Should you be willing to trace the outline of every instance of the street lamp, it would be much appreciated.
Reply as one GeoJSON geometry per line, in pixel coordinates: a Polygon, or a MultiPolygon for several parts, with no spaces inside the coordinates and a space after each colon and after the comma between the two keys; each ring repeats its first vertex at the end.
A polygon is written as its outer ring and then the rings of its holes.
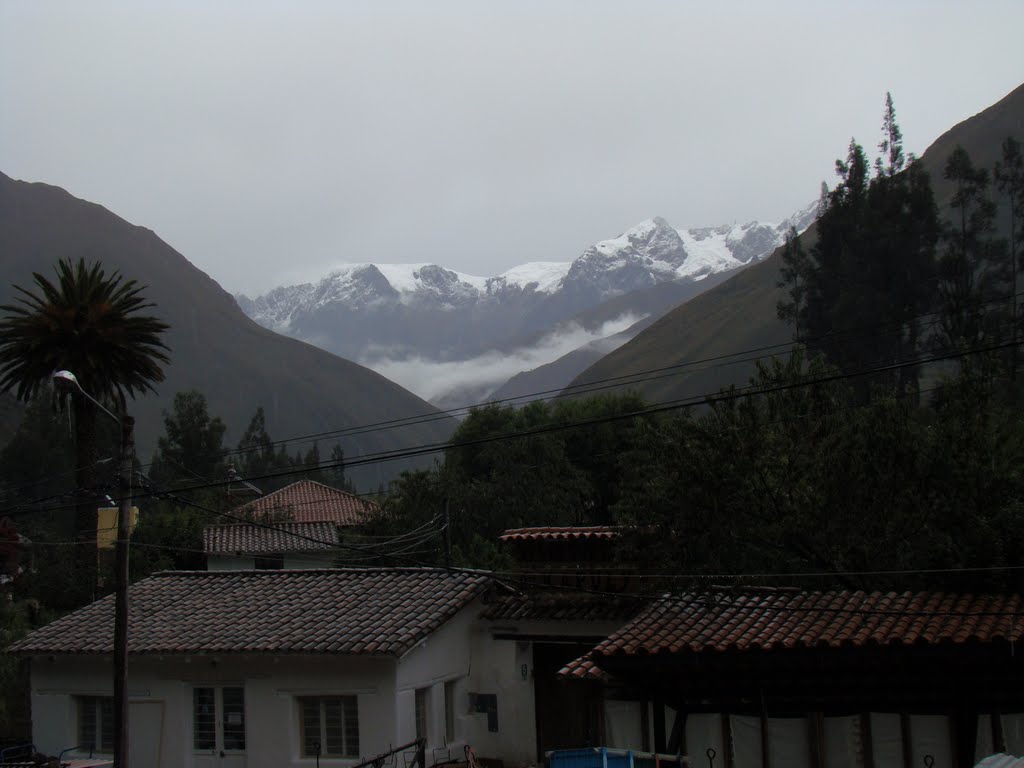
{"type": "Polygon", "coordinates": [[[113,768],[128,768],[128,724],[127,675],[129,539],[130,535],[131,491],[131,477],[133,469],[133,433],[134,419],[125,412],[118,417],[82,388],[75,375],[68,370],[58,370],[51,375],[56,386],[74,389],[121,426],[120,476],[119,483],[120,499],[115,546],[115,610],[113,674],[114,744],[113,768]]]}

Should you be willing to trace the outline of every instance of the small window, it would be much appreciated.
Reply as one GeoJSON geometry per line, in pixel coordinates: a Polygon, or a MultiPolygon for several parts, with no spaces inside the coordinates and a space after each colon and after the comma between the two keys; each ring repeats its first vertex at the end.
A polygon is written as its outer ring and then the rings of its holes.
{"type": "Polygon", "coordinates": [[[301,757],[355,758],[359,756],[359,728],[356,696],[326,696],[322,697],[302,697],[298,698],[301,722],[301,757]]]}
{"type": "Polygon", "coordinates": [[[455,680],[445,682],[444,689],[445,723],[445,734],[446,744],[452,744],[455,740],[455,680]]]}
{"type": "Polygon", "coordinates": [[[216,723],[215,690],[211,687],[195,687],[193,691],[193,749],[197,751],[209,751],[216,749],[216,723]]]}
{"type": "Polygon", "coordinates": [[[428,706],[429,688],[421,688],[415,690],[415,714],[416,738],[428,738],[428,706]]]}
{"type": "Polygon", "coordinates": [[[105,696],[82,696],[77,698],[78,710],[78,744],[81,748],[96,752],[105,753],[113,751],[114,734],[113,711],[113,698],[105,696]]]}
{"type": "Polygon", "coordinates": [[[255,570],[280,570],[284,569],[284,558],[283,554],[260,556],[255,558],[255,570]]]}

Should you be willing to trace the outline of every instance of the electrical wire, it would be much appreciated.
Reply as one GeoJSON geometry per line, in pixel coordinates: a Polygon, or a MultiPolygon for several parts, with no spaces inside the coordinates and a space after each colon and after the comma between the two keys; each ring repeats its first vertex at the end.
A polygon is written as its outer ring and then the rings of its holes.
{"type": "MultiPolygon", "coordinates": [[[[1022,342],[1010,341],[927,356],[897,363],[889,363],[851,372],[838,372],[770,386],[756,384],[712,394],[703,394],[643,407],[637,410],[576,421],[545,425],[515,432],[493,435],[456,442],[435,443],[381,452],[354,459],[320,465],[321,470],[346,468],[416,457],[492,443],[504,440],[529,438],[554,432],[631,419],[665,412],[733,401],[752,396],[768,394],[875,375],[930,363],[955,360],[1019,346],[1022,342]]],[[[267,479],[278,479],[305,473],[307,468],[292,468],[243,478],[250,482],[267,479]]],[[[234,480],[210,482],[176,489],[177,493],[229,486],[234,480]]],[[[165,492],[136,494],[136,498],[158,496],[165,492]]],[[[0,509],[0,515],[11,515],[17,508],[0,509]]]]}

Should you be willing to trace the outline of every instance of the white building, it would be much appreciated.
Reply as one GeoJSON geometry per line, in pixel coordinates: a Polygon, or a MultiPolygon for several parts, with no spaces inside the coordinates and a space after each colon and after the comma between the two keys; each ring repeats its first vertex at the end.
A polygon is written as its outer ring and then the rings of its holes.
{"type": "MultiPolygon", "coordinates": [[[[129,681],[131,765],[158,768],[194,766],[313,766],[320,748],[320,766],[347,765],[423,736],[427,739],[427,764],[461,756],[467,743],[481,756],[500,758],[509,766],[536,764],[540,746],[554,736],[539,732],[535,693],[549,688],[557,668],[547,661],[542,681],[535,680],[534,649],[576,635],[580,641],[565,648],[584,647],[620,622],[572,618],[570,605],[536,604],[482,575],[433,569],[321,569],[313,570],[165,572],[130,587],[129,681]]],[[[39,751],[52,755],[77,745],[82,753],[110,751],[112,744],[112,677],[113,597],[83,608],[40,629],[12,647],[10,651],[30,657],[33,739],[39,751]]]]}
{"type": "Polygon", "coordinates": [[[339,545],[339,530],[360,525],[377,506],[350,493],[311,480],[302,480],[239,506],[232,514],[246,521],[204,527],[203,546],[209,570],[329,568],[335,566],[344,550],[339,545]]]}

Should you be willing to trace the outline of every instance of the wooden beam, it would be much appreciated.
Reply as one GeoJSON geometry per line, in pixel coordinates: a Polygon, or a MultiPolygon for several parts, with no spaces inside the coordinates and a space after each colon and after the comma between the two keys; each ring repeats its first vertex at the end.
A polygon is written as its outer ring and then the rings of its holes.
{"type": "Polygon", "coordinates": [[[760,695],[761,706],[760,710],[761,740],[762,768],[771,768],[770,751],[768,728],[768,718],[766,698],[763,687],[761,688],[760,695]]]}
{"type": "Polygon", "coordinates": [[[913,764],[912,733],[910,715],[906,712],[900,712],[900,725],[903,762],[904,768],[915,768],[913,764]]]}
{"type": "Polygon", "coordinates": [[[811,768],[825,768],[824,749],[824,721],[823,712],[811,712],[807,714],[806,718],[808,726],[808,746],[811,768]]]}
{"type": "Polygon", "coordinates": [[[731,726],[731,722],[728,713],[723,712],[721,715],[722,722],[723,742],[722,756],[723,760],[722,764],[722,768],[732,768],[735,761],[731,726]]]}
{"type": "Polygon", "coordinates": [[[996,753],[1006,753],[1006,748],[1005,737],[1000,711],[992,711],[990,716],[992,732],[993,748],[996,753]]]}
{"type": "Polygon", "coordinates": [[[655,698],[653,704],[653,709],[654,725],[653,729],[654,741],[654,751],[657,753],[665,753],[666,749],[665,716],[665,705],[663,699],[655,698]]]}
{"type": "Polygon", "coordinates": [[[641,700],[641,726],[642,734],[641,739],[642,751],[647,752],[651,752],[650,735],[650,703],[647,699],[641,700]]]}
{"type": "Polygon", "coordinates": [[[864,763],[864,768],[875,768],[875,761],[873,749],[873,736],[870,712],[864,712],[860,714],[860,727],[861,745],[864,763]]]}

